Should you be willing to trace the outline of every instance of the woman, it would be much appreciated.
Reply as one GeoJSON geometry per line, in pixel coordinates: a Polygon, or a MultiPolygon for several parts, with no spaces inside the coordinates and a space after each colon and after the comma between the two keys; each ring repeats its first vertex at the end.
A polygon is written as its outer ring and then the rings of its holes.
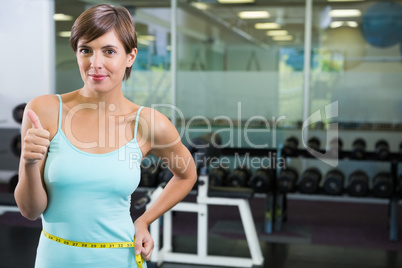
{"type": "Polygon", "coordinates": [[[42,214],[43,232],[40,237],[35,266],[39,268],[74,267],[108,267],[135,267],[135,255],[141,255],[145,260],[149,260],[153,247],[153,242],[147,228],[155,220],[185,197],[192,188],[196,180],[196,169],[190,153],[181,142],[177,131],[167,118],[153,109],[141,107],[127,100],[122,93],[122,80],[128,78],[137,53],[135,32],[131,16],[125,8],[106,5],[99,5],[86,10],[73,24],[70,43],[75,53],[84,85],[81,89],[62,95],[44,95],[31,100],[26,106],[22,126],[22,146],[18,184],[15,191],[15,197],[22,216],[34,221],[42,214]],[[129,210],[131,194],[139,184],[141,160],[150,154],[162,158],[174,175],[154,204],[132,224],[129,210]],[[131,242],[135,236],[134,248],[108,248],[110,242],[131,242]],[[93,243],[101,243],[98,248],[90,248],[93,243]],[[70,241],[85,243],[65,245],[70,241]]]}

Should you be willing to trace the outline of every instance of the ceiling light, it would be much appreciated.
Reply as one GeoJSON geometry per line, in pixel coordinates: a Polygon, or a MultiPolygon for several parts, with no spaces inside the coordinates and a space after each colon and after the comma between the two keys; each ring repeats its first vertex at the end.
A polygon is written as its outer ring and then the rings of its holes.
{"type": "Polygon", "coordinates": [[[68,39],[71,35],[71,31],[60,31],[59,33],[58,31],[58,36],[61,37],[68,37],[68,39]]]}
{"type": "Polygon", "coordinates": [[[284,36],[288,35],[288,31],[284,30],[275,30],[271,31],[267,31],[266,35],[269,36],[284,36]]]}
{"type": "Polygon", "coordinates": [[[289,41],[293,40],[293,36],[289,35],[285,35],[287,36],[273,36],[273,38],[272,39],[276,41],[289,41]]]}
{"type": "Polygon", "coordinates": [[[276,23],[256,23],[255,26],[256,29],[276,29],[280,28],[280,25],[276,23]]]}
{"type": "Polygon", "coordinates": [[[203,10],[207,10],[209,7],[207,4],[199,2],[192,2],[191,5],[192,5],[198,9],[203,10]]]}
{"type": "Polygon", "coordinates": [[[269,18],[270,16],[270,14],[266,11],[243,11],[238,13],[238,16],[243,19],[254,19],[269,18]]]}
{"type": "Polygon", "coordinates": [[[253,3],[256,1],[254,0],[218,0],[219,3],[224,4],[234,4],[249,3],[253,3]]]}
{"type": "Polygon", "coordinates": [[[353,27],[353,28],[358,27],[358,23],[355,21],[333,21],[335,22],[331,22],[330,27],[331,28],[336,28],[344,26],[353,27]]]}
{"type": "Polygon", "coordinates": [[[72,21],[74,18],[72,16],[61,13],[57,13],[53,15],[53,19],[56,21],[72,21]]]}
{"type": "Polygon", "coordinates": [[[148,42],[154,41],[156,40],[155,36],[151,35],[139,35],[138,38],[143,40],[150,41],[148,42]]]}
{"type": "Polygon", "coordinates": [[[366,1],[364,0],[326,0],[329,2],[353,2],[362,1],[366,1]]]}
{"type": "Polygon", "coordinates": [[[331,10],[329,13],[331,17],[357,17],[361,16],[361,11],[357,9],[344,9],[340,10],[331,10]]]}

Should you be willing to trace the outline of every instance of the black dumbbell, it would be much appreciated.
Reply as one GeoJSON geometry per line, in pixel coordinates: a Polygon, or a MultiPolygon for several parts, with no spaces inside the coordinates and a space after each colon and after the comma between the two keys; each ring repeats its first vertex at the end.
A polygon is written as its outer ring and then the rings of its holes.
{"type": "Polygon", "coordinates": [[[386,172],[380,172],[374,176],[372,186],[372,190],[373,194],[377,197],[384,198],[391,197],[394,191],[394,185],[392,177],[390,173],[386,172]]]}
{"type": "Polygon", "coordinates": [[[160,172],[159,167],[153,164],[149,165],[151,166],[143,167],[141,167],[141,175],[140,186],[147,187],[153,187],[157,186],[158,179],[159,173],[160,172]]]}
{"type": "Polygon", "coordinates": [[[159,171],[158,180],[158,185],[162,183],[168,183],[173,176],[173,174],[170,170],[170,169],[166,167],[162,167],[160,173],[159,171]]]}
{"type": "Polygon", "coordinates": [[[400,196],[402,197],[402,173],[399,177],[398,181],[399,189],[398,191],[400,196]]]}
{"type": "Polygon", "coordinates": [[[348,194],[351,196],[360,197],[367,196],[369,189],[369,178],[367,174],[363,171],[359,170],[354,172],[349,176],[346,188],[347,188],[348,194]]]}
{"type": "Polygon", "coordinates": [[[20,157],[21,153],[21,135],[19,134],[15,136],[14,137],[11,141],[10,146],[10,148],[12,152],[15,156],[20,157]]]}
{"type": "Polygon", "coordinates": [[[24,110],[26,106],[26,103],[21,103],[14,108],[12,112],[12,115],[15,121],[21,124],[22,122],[24,110]]]}
{"type": "Polygon", "coordinates": [[[262,193],[267,193],[272,189],[273,181],[272,171],[268,169],[264,168],[259,168],[255,173],[250,179],[250,187],[255,191],[253,192],[262,193]]]}
{"type": "Polygon", "coordinates": [[[12,177],[11,178],[9,181],[8,186],[9,193],[14,193],[14,191],[17,185],[18,181],[18,174],[17,174],[12,177]]]}
{"type": "Polygon", "coordinates": [[[343,193],[344,180],[344,174],[339,170],[335,169],[330,171],[325,175],[323,184],[323,188],[326,194],[333,195],[339,195],[343,193]]]}
{"type": "Polygon", "coordinates": [[[307,143],[308,147],[314,150],[315,151],[319,151],[320,147],[320,140],[318,138],[314,137],[313,137],[309,139],[307,143]]]}
{"type": "Polygon", "coordinates": [[[364,159],[365,155],[366,148],[366,144],[365,140],[361,138],[358,138],[352,143],[351,158],[356,159],[364,159]]]}
{"type": "Polygon", "coordinates": [[[209,173],[209,186],[222,186],[224,185],[226,180],[229,173],[229,170],[226,168],[220,166],[217,168],[213,168],[209,173]]]}
{"type": "Polygon", "coordinates": [[[294,156],[296,152],[298,145],[298,139],[295,137],[293,136],[286,139],[283,146],[282,153],[284,157],[290,156],[294,156]]]}
{"type": "Polygon", "coordinates": [[[313,194],[317,192],[319,188],[322,176],[321,172],[316,168],[310,168],[305,170],[302,174],[300,179],[298,183],[298,187],[300,192],[308,194],[313,194]]]}
{"type": "Polygon", "coordinates": [[[227,176],[226,185],[226,186],[233,187],[247,187],[249,184],[249,180],[251,176],[251,171],[246,167],[238,167],[231,173],[227,176]]]}
{"type": "Polygon", "coordinates": [[[389,145],[387,141],[383,140],[379,140],[375,145],[375,152],[377,156],[378,159],[383,160],[388,159],[390,153],[389,149],[389,145]]]}
{"type": "Polygon", "coordinates": [[[295,190],[298,177],[298,172],[294,169],[290,167],[281,170],[278,176],[277,183],[277,188],[283,193],[294,192],[295,190]]]}
{"type": "Polygon", "coordinates": [[[335,138],[330,141],[328,150],[329,156],[338,158],[339,157],[340,157],[342,152],[343,146],[343,141],[339,138],[335,138]]]}

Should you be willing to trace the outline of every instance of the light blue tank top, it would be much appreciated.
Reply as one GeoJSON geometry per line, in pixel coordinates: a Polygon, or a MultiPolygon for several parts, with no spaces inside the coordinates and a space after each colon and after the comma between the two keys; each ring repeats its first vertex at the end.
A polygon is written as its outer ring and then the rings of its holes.
{"type": "MultiPolygon", "coordinates": [[[[44,177],[48,198],[48,205],[42,216],[43,229],[51,234],[68,240],[84,242],[118,242],[133,241],[135,231],[130,212],[131,195],[140,183],[140,167],[142,155],[136,140],[137,136],[138,120],[142,106],[138,111],[136,117],[134,138],[130,142],[116,150],[105,154],[96,154],[84,152],[73,145],[67,138],[61,128],[62,116],[62,98],[58,95],[60,103],[58,125],[58,131],[50,143],[44,171],[44,177]]],[[[137,267],[135,260],[133,248],[100,249],[83,248],[68,246],[51,240],[41,235],[37,251],[35,267],[40,268],[128,268],[137,267]]]]}

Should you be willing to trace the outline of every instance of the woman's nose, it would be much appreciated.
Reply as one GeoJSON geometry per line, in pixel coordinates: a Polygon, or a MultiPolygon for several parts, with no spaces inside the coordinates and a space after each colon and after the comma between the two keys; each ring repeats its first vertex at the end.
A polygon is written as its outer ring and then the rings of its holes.
{"type": "Polygon", "coordinates": [[[93,53],[92,57],[91,58],[91,67],[96,68],[96,69],[102,67],[103,60],[102,59],[102,55],[99,53],[93,53]]]}

